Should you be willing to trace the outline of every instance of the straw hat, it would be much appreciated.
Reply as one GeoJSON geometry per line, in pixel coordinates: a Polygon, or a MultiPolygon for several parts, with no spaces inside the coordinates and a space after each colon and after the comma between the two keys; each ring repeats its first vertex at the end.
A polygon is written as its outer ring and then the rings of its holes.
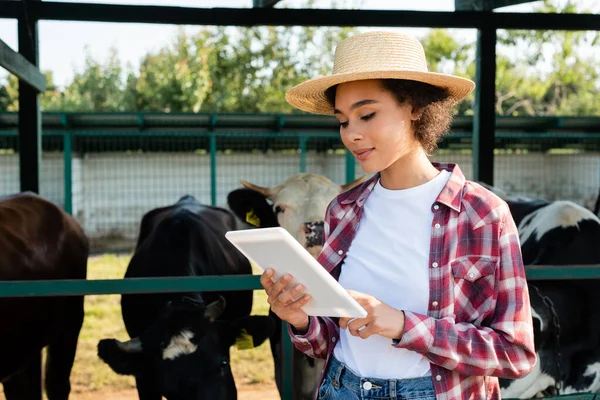
{"type": "Polygon", "coordinates": [[[333,108],[326,99],[325,92],[328,88],[345,82],[372,79],[404,79],[422,82],[447,89],[451,97],[458,101],[470,93],[476,85],[473,81],[457,76],[439,73],[428,72],[424,50],[420,42],[415,38],[399,33],[378,31],[359,34],[342,41],[335,49],[333,75],[315,78],[302,83],[294,87],[287,92],[285,97],[288,103],[297,108],[312,113],[333,115],[333,108]]]}

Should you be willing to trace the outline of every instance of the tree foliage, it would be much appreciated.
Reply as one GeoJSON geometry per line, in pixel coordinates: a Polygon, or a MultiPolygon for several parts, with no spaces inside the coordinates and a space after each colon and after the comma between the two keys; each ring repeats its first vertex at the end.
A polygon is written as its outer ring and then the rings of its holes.
{"type": "MultiPolygon", "coordinates": [[[[41,97],[44,111],[128,111],[181,112],[240,112],[244,113],[295,112],[284,100],[285,91],[304,80],[331,72],[335,45],[358,30],[354,28],[286,27],[207,27],[194,33],[181,29],[170,45],[144,55],[138,70],[123,67],[116,50],[112,50],[106,62],[97,61],[86,51],[83,70],[77,72],[62,91],[54,87],[51,72],[46,72],[49,90],[41,97]]],[[[597,56],[600,42],[598,33],[571,31],[499,31],[496,84],[496,112],[500,115],[600,115],[600,69],[597,56]]],[[[421,38],[431,71],[450,73],[474,79],[475,71],[475,41],[467,41],[455,32],[444,29],[433,29],[421,38]]],[[[0,111],[16,111],[18,107],[18,80],[12,75],[5,84],[0,86],[0,111]]],[[[556,0],[545,0],[538,12],[580,13],[570,0],[560,8],[555,5],[556,0]]],[[[472,93],[458,108],[458,114],[471,114],[474,96],[472,93]]]]}

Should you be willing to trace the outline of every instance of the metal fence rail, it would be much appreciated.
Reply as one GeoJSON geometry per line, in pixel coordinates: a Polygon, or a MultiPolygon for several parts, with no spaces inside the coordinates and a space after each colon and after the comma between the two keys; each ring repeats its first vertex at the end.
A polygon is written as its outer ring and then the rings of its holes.
{"type": "MultiPolygon", "coordinates": [[[[57,280],[35,281],[0,281],[0,298],[15,297],[35,297],[58,296],[89,295],[130,294],[205,291],[251,290],[261,289],[258,275],[243,275],[239,276],[212,276],[184,278],[180,277],[166,278],[139,278],[96,280],[57,280]]],[[[581,279],[600,279],[600,265],[576,265],[572,266],[526,266],[527,279],[531,281],[540,280],[581,279]]],[[[283,344],[282,400],[289,400],[293,399],[292,350],[292,344],[287,334],[287,325],[283,322],[282,336],[283,344]]],[[[578,394],[550,397],[545,399],[566,400],[595,400],[598,395],[594,394],[578,394]]]]}

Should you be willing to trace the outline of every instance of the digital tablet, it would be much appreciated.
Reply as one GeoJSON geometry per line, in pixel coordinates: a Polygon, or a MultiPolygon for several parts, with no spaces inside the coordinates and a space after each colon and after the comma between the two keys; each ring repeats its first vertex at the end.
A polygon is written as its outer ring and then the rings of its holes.
{"type": "Polygon", "coordinates": [[[287,272],[293,277],[292,285],[299,283],[305,286],[304,292],[312,296],[311,300],[303,306],[302,310],[311,316],[362,318],[368,314],[333,277],[328,273],[292,235],[281,227],[228,231],[225,236],[234,246],[254,264],[263,270],[271,267],[274,271],[275,280],[287,272]]]}

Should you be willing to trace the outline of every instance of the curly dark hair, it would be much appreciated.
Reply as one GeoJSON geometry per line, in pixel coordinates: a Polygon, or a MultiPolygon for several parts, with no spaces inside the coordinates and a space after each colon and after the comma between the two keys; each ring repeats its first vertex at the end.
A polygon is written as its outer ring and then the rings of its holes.
{"type": "MultiPolygon", "coordinates": [[[[437,149],[437,145],[441,138],[449,131],[453,116],[453,110],[456,102],[448,93],[446,89],[417,81],[394,79],[380,79],[383,89],[393,94],[399,104],[408,102],[420,116],[418,120],[413,121],[415,136],[427,154],[431,154],[437,149]]],[[[326,90],[325,94],[330,104],[334,107],[337,85],[326,90]]]]}

